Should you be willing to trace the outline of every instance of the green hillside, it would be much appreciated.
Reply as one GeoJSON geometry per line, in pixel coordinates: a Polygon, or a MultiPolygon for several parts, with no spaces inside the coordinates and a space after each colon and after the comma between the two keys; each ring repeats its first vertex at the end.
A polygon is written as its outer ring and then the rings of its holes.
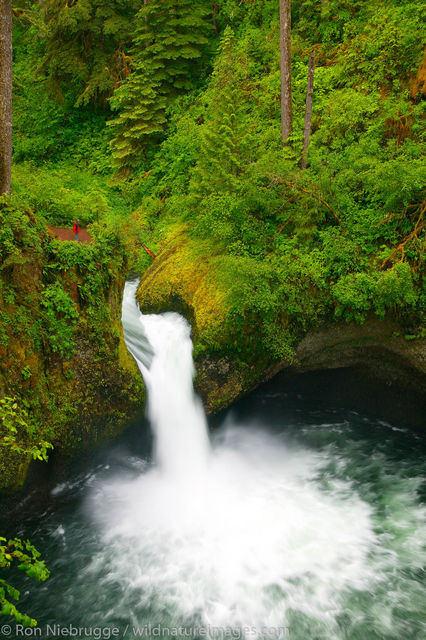
{"type": "MultiPolygon", "coordinates": [[[[14,4],[13,61],[13,163],[11,196],[0,207],[0,345],[8,355],[0,375],[2,393],[19,398],[39,419],[48,405],[51,419],[63,428],[73,411],[69,401],[61,408],[55,393],[30,382],[24,358],[33,358],[37,372],[42,361],[48,379],[55,367],[61,368],[61,380],[72,379],[79,365],[79,337],[89,341],[98,362],[113,340],[120,341],[118,320],[120,288],[130,270],[143,277],[139,298],[146,309],[176,308],[188,313],[194,322],[196,356],[230,356],[239,365],[256,360],[266,367],[293,356],[293,348],[310,329],[340,321],[361,323],[370,316],[392,319],[400,335],[412,340],[424,337],[425,289],[424,252],[426,165],[424,161],[424,116],[426,84],[423,3],[412,0],[292,2],[291,66],[293,123],[291,136],[281,144],[279,0],[223,0],[216,2],[180,0],[46,0],[42,3],[23,0],[14,4]],[[70,228],[76,217],[94,235],[94,246],[61,245],[47,233],[48,225],[70,228]],[[301,170],[308,61],[315,54],[312,124],[307,168],[301,170]],[[158,256],[153,264],[145,246],[158,256]],[[27,278],[36,263],[37,278],[27,278]],[[19,346],[14,336],[19,326],[19,346]]],[[[52,441],[61,441],[53,426],[49,426],[52,441]]]]}

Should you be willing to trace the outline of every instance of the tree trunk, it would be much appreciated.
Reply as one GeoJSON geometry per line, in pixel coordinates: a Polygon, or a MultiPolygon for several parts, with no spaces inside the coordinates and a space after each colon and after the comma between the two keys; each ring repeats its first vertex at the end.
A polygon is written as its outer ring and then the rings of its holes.
{"type": "Polygon", "coordinates": [[[5,194],[10,194],[11,164],[12,158],[12,0],[0,0],[0,195],[5,194]]]}
{"type": "Polygon", "coordinates": [[[217,20],[217,5],[215,2],[211,2],[211,6],[213,19],[213,24],[215,31],[215,35],[218,36],[219,34],[219,30],[217,20]]]}
{"type": "Polygon", "coordinates": [[[314,82],[315,60],[315,55],[313,52],[309,58],[308,82],[306,99],[306,103],[304,127],[304,141],[301,164],[301,168],[305,169],[307,165],[308,151],[310,139],[311,128],[314,82]]]}
{"type": "Polygon", "coordinates": [[[281,111],[282,133],[282,142],[285,143],[291,132],[292,128],[292,98],[291,75],[291,0],[280,0],[280,52],[281,74],[281,111]]]}

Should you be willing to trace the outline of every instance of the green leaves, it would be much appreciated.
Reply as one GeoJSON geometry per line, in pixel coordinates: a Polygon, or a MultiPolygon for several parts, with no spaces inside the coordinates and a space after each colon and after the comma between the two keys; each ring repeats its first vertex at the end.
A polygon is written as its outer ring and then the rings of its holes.
{"type": "MultiPolygon", "coordinates": [[[[31,424],[27,411],[21,406],[16,398],[7,396],[0,399],[0,447],[5,447],[15,453],[25,456],[30,456],[34,459],[47,461],[48,450],[53,448],[51,444],[45,441],[36,441],[35,436],[35,426],[31,424]]],[[[9,569],[14,565],[29,577],[38,581],[45,581],[49,576],[49,571],[36,548],[28,540],[24,541],[18,538],[8,539],[0,536],[0,569],[9,569]]],[[[0,579],[0,615],[10,616],[23,625],[34,627],[38,623],[34,619],[20,612],[8,598],[19,600],[19,591],[2,579],[0,579]]]]}
{"type": "MultiPolygon", "coordinates": [[[[424,228],[420,222],[417,235],[411,235],[419,218],[425,180],[422,158],[422,105],[410,101],[407,89],[408,69],[418,64],[418,47],[408,51],[409,31],[420,15],[418,2],[343,3],[338,1],[293,3],[293,72],[295,127],[289,145],[283,150],[279,144],[279,74],[278,15],[271,4],[227,2],[221,2],[217,19],[221,29],[227,21],[233,27],[224,29],[211,76],[203,91],[193,91],[169,107],[170,131],[166,138],[146,146],[145,177],[140,179],[142,202],[138,210],[144,225],[162,242],[185,222],[187,232],[209,264],[228,305],[227,335],[234,338],[225,348],[277,357],[289,356],[291,345],[324,317],[363,321],[368,314],[401,316],[406,310],[418,321],[422,303],[419,293],[424,228]],[[317,55],[310,168],[302,175],[298,166],[302,141],[308,52],[315,48],[317,55]],[[388,27],[388,43],[377,31],[385,22],[388,27]],[[400,71],[404,86],[392,84],[400,71]],[[405,251],[394,252],[406,237],[405,251]],[[396,51],[404,52],[404,60],[397,60],[396,51]]],[[[208,344],[217,348],[217,336],[208,344]]]]}
{"type": "Polygon", "coordinates": [[[353,273],[342,277],[332,289],[337,302],[336,316],[341,316],[348,321],[353,320],[360,323],[364,320],[368,311],[372,310],[382,319],[385,315],[387,310],[393,308],[414,306],[418,299],[418,295],[414,289],[412,275],[408,264],[400,263],[393,268],[382,273],[376,272],[353,273]]]}
{"type": "Polygon", "coordinates": [[[132,54],[132,72],[115,93],[111,101],[111,107],[119,114],[109,123],[113,137],[111,145],[117,169],[121,177],[128,177],[141,162],[147,143],[160,139],[167,126],[167,108],[179,94],[193,87],[200,68],[199,64],[208,43],[210,4],[205,0],[195,4],[190,0],[152,0],[144,5],[136,16],[136,25],[137,33],[132,54]]]}
{"type": "Polygon", "coordinates": [[[121,0],[81,0],[72,3],[65,0],[47,0],[40,6],[45,25],[46,51],[43,62],[43,66],[54,94],[62,99],[70,94],[78,107],[91,103],[104,106],[118,84],[128,72],[125,52],[132,39],[135,15],[142,4],[142,0],[129,0],[125,2],[121,0]]]}
{"type": "MultiPolygon", "coordinates": [[[[245,163],[249,157],[247,144],[244,96],[241,85],[245,75],[244,66],[244,58],[240,56],[236,47],[232,31],[228,27],[221,41],[220,54],[217,60],[210,85],[205,95],[206,106],[203,125],[199,127],[200,146],[196,158],[196,164],[192,174],[189,190],[194,195],[199,214],[197,228],[203,232],[204,224],[208,233],[216,235],[208,214],[216,211],[217,225],[229,221],[231,233],[233,228],[231,221],[233,216],[238,216],[238,197],[237,193],[241,186],[241,178],[245,170],[245,163]]],[[[223,240],[231,240],[222,234],[217,234],[223,240]]]]}
{"type": "MultiPolygon", "coordinates": [[[[4,569],[8,569],[15,565],[29,577],[37,581],[46,581],[50,574],[46,567],[44,561],[40,560],[40,554],[34,546],[28,540],[24,541],[18,538],[7,540],[4,538],[0,537],[0,568],[4,569]]],[[[0,578],[0,615],[13,617],[15,621],[29,627],[35,627],[37,624],[36,620],[27,615],[20,612],[16,607],[8,598],[19,600],[20,592],[10,585],[4,580],[0,578]]]]}
{"type": "Polygon", "coordinates": [[[53,352],[59,351],[64,356],[69,357],[73,352],[75,346],[73,339],[75,332],[79,315],[75,304],[69,295],[62,287],[58,281],[45,288],[41,304],[44,310],[45,329],[49,338],[49,342],[53,352]]]}
{"type": "MultiPolygon", "coordinates": [[[[277,4],[269,2],[166,0],[105,0],[46,0],[40,10],[45,19],[43,28],[20,25],[15,50],[15,158],[59,158],[67,154],[67,163],[55,170],[22,165],[15,169],[14,190],[21,208],[30,208],[56,224],[68,224],[75,216],[92,223],[96,242],[88,248],[49,242],[49,258],[44,265],[44,292],[38,327],[56,353],[71,354],[77,320],[58,282],[69,268],[77,273],[73,296],[88,309],[85,319],[96,333],[96,321],[104,322],[107,314],[102,293],[112,269],[122,269],[122,226],[131,206],[135,209],[124,231],[135,255],[147,235],[160,247],[177,230],[185,228],[202,255],[206,245],[216,258],[215,276],[228,268],[233,278],[225,285],[232,321],[240,327],[242,343],[248,320],[254,336],[258,324],[261,346],[276,354],[322,315],[362,319],[369,313],[401,313],[405,308],[419,318],[424,301],[420,293],[424,255],[424,224],[421,211],[426,176],[423,161],[424,106],[421,77],[423,4],[416,0],[292,2],[293,43],[292,52],[294,131],[285,150],[279,145],[279,101],[280,87],[277,4]],[[315,50],[317,56],[309,169],[302,176],[298,167],[302,142],[308,53],[315,50]],[[120,176],[132,179],[120,182],[121,195],[85,169],[75,171],[76,162],[103,176],[111,172],[112,157],[120,176]],[[105,128],[106,102],[109,98],[114,114],[105,128]],[[44,77],[34,74],[43,58],[44,77]],[[209,57],[214,51],[213,72],[209,74],[209,57]],[[112,155],[106,146],[110,135],[112,155]]],[[[26,263],[24,247],[41,248],[37,234],[27,232],[23,214],[8,212],[0,231],[3,272],[26,263]]],[[[16,304],[15,290],[4,288],[3,299],[6,305],[16,304]]],[[[7,342],[6,321],[2,321],[1,345],[7,342]]],[[[140,270],[150,262],[136,258],[140,270]]]]}
{"type": "Polygon", "coordinates": [[[6,396],[0,399],[0,447],[6,447],[11,451],[24,455],[29,455],[35,460],[42,460],[47,461],[48,455],[48,450],[54,448],[51,444],[43,440],[38,442],[35,438],[35,426],[31,424],[31,421],[25,408],[19,404],[17,398],[6,396]]]}

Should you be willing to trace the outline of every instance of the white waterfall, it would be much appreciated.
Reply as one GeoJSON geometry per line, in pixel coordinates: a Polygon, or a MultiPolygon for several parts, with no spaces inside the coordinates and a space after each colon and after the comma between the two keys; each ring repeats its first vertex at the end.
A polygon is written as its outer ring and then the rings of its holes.
{"type": "Polygon", "coordinates": [[[155,460],[166,473],[176,473],[180,475],[197,474],[206,467],[210,448],[205,414],[200,401],[195,395],[193,387],[194,368],[192,354],[191,329],[186,320],[176,313],[168,313],[160,315],[142,315],[135,303],[135,297],[137,282],[126,283],[123,301],[123,329],[126,343],[137,363],[144,378],[148,393],[148,415],[153,431],[155,446],[155,460]]]}
{"type": "Polygon", "coordinates": [[[124,289],[122,307],[122,324],[124,337],[127,348],[135,359],[143,373],[143,367],[149,367],[152,361],[153,351],[145,335],[141,322],[141,314],[136,299],[136,292],[139,281],[136,280],[127,282],[124,289]]]}
{"type": "MultiPolygon", "coordinates": [[[[127,284],[123,304],[123,328],[128,347],[138,363],[148,389],[148,414],[155,440],[155,463],[133,477],[118,475],[100,484],[93,495],[90,512],[102,531],[103,546],[87,571],[104,574],[106,582],[121,585],[114,607],[140,623],[161,620],[170,627],[182,623],[240,631],[240,637],[277,639],[277,628],[284,629],[295,620],[308,620],[327,632],[327,640],[341,640],[339,618],[346,611],[348,593],[367,592],[382,578],[383,555],[374,528],[371,507],[360,498],[350,481],[332,481],[322,484],[320,471],[329,465],[334,454],[291,445],[267,432],[266,426],[225,424],[210,448],[204,412],[193,390],[192,348],[189,324],[177,314],[141,315],[134,299],[137,283],[127,284]],[[376,561],[370,560],[376,549],[376,561]]],[[[207,638],[217,638],[208,631],[207,638]]]]}

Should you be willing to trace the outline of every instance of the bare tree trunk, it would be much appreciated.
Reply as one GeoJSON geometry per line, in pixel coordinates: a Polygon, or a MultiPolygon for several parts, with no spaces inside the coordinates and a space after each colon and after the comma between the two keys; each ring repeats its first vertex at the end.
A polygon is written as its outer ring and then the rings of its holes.
{"type": "Polygon", "coordinates": [[[213,18],[213,23],[215,31],[216,36],[218,36],[219,32],[219,30],[217,20],[217,5],[215,2],[211,2],[211,6],[213,18]]]}
{"type": "Polygon", "coordinates": [[[308,151],[310,139],[311,128],[314,82],[315,60],[315,55],[313,52],[309,58],[308,82],[306,98],[306,103],[304,127],[304,141],[301,164],[301,168],[305,169],[307,165],[308,151]]]}
{"type": "Polygon", "coordinates": [[[0,0],[0,195],[5,194],[10,194],[11,164],[12,158],[12,0],[0,0]]]}
{"type": "Polygon", "coordinates": [[[282,142],[285,143],[292,130],[292,97],[291,74],[291,0],[280,0],[280,52],[281,74],[281,111],[282,133],[282,142]]]}

